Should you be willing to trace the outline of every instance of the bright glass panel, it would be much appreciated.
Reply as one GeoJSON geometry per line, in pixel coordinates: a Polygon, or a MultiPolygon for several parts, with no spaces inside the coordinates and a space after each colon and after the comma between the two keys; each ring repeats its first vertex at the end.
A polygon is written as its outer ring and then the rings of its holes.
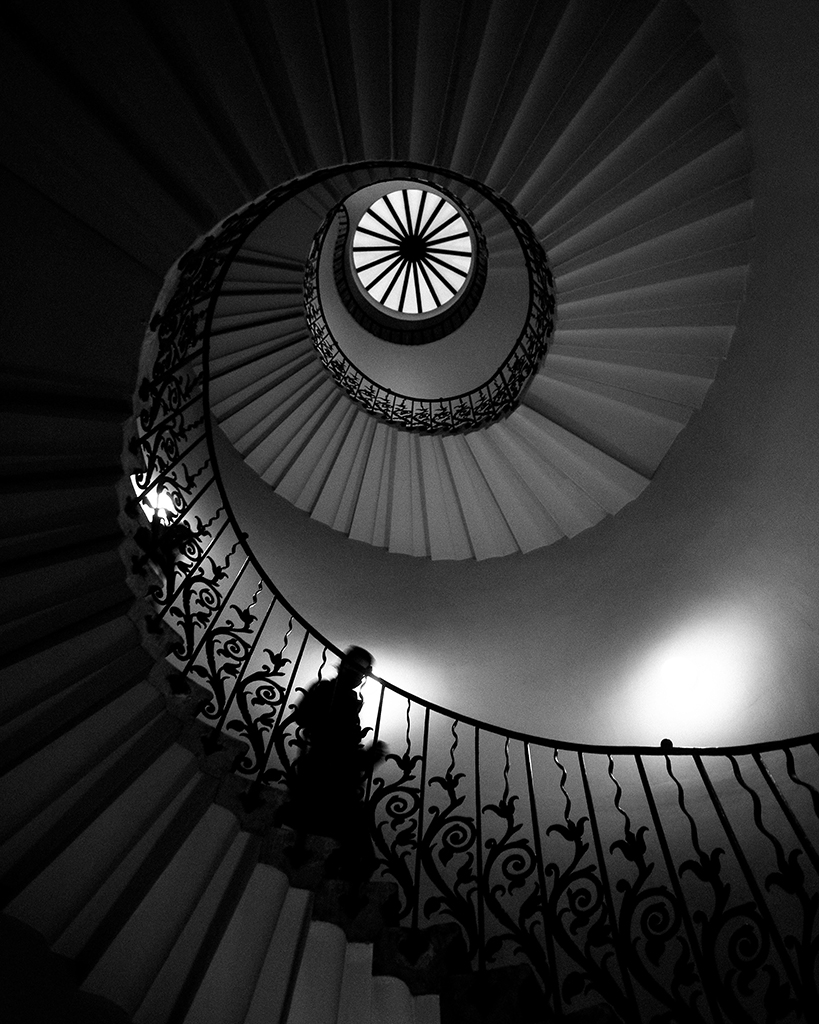
{"type": "Polygon", "coordinates": [[[429,313],[450,300],[462,289],[472,263],[472,245],[465,220],[454,205],[436,194],[419,188],[396,190],[376,200],[361,218],[353,239],[353,264],[361,284],[373,300],[387,308],[409,316],[429,313]]]}

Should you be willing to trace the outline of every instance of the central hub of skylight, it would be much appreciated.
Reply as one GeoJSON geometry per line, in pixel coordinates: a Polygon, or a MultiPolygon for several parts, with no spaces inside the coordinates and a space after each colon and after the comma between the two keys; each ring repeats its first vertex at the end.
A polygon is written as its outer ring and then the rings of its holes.
{"type": "Polygon", "coordinates": [[[385,309],[407,316],[423,316],[450,304],[461,294],[470,278],[474,252],[473,239],[463,215],[448,199],[436,192],[422,188],[402,187],[380,196],[360,218],[352,240],[353,265],[360,284],[371,300],[385,309]]]}

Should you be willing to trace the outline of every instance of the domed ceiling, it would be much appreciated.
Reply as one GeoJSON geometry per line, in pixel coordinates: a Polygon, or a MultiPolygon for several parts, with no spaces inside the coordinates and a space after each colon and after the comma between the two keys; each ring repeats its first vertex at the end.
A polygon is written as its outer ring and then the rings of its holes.
{"type": "Polygon", "coordinates": [[[716,61],[687,5],[673,1],[618,6],[552,5],[510,34],[508,21],[494,8],[480,25],[454,21],[452,10],[425,8],[412,40],[404,23],[373,25],[356,42],[359,68],[371,66],[387,50],[429,44],[434,51],[459,31],[473,31],[476,67],[460,97],[462,126],[451,124],[453,77],[423,80],[424,60],[406,84],[410,128],[385,151],[368,117],[378,83],[336,63],[329,78],[338,94],[357,94],[361,112],[361,155],[374,166],[346,164],[272,213],[247,236],[228,269],[213,321],[210,348],[210,406],[222,429],[244,460],[279,494],[317,520],[351,537],[394,552],[443,559],[485,558],[532,550],[584,531],[637,497],[648,485],[676,437],[701,404],[730,344],[744,292],[752,231],[749,154],[716,61]],[[480,429],[399,424],[349,388],[342,389],[322,361],[309,327],[303,292],[304,264],[327,214],[374,181],[424,177],[394,158],[435,167],[426,179],[452,193],[474,218],[487,244],[486,284],[473,311],[444,338],[400,347],[367,331],[340,302],[329,258],[318,270],[318,289],[334,338],[353,366],[403,401],[462,395],[491,376],[513,348],[526,319],[531,290],[520,243],[502,210],[465,181],[484,184],[512,207],[532,231],[554,274],[557,312],[546,355],[511,409],[480,429]],[[436,87],[450,103],[431,104],[436,87]]]}

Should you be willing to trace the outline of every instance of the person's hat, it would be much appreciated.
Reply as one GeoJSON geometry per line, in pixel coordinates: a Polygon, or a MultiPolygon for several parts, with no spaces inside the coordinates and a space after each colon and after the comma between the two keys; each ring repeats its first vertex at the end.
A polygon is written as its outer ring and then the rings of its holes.
{"type": "Polygon", "coordinates": [[[362,672],[368,674],[371,672],[374,662],[373,656],[364,648],[357,646],[351,646],[346,649],[342,658],[342,666],[360,668],[362,672]]]}

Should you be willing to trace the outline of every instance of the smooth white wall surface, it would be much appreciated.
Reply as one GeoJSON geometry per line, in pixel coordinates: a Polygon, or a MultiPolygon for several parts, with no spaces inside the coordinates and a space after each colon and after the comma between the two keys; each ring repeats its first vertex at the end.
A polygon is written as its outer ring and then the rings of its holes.
{"type": "Polygon", "coordinates": [[[819,728],[819,320],[819,75],[819,4],[806,0],[771,5],[763,0],[731,0],[736,46],[746,75],[748,132],[754,156],[756,245],[747,298],[729,355],[700,413],[677,440],[651,486],[621,513],[578,537],[532,553],[479,563],[433,563],[378,551],[313,522],[268,490],[246,467],[221,459],[239,518],[287,599],[335,643],[359,642],[373,648],[379,674],[441,704],[509,727],[565,740],[656,743],[667,734],[677,743],[720,743],[797,735],[819,728]]]}

